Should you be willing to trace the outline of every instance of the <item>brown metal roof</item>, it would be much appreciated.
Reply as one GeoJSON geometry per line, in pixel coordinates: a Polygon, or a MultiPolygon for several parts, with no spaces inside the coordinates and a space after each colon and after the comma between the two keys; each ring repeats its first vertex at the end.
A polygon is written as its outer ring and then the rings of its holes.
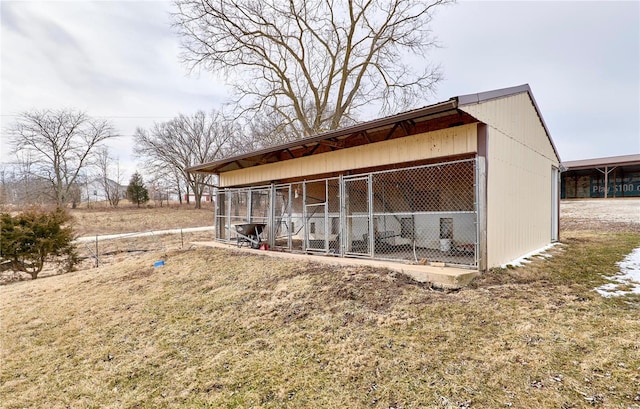
{"type": "MultiPolygon", "coordinates": [[[[560,158],[528,84],[480,93],[464,95],[453,97],[448,100],[423,107],[351,126],[323,133],[288,143],[211,162],[193,166],[184,170],[188,172],[201,172],[217,174],[228,171],[311,155],[317,152],[318,147],[322,146],[331,150],[345,148],[346,139],[359,135],[363,136],[361,143],[374,143],[370,139],[368,133],[378,131],[390,130],[389,136],[399,129],[403,129],[407,123],[411,125],[440,118],[446,115],[457,115],[466,123],[473,119],[470,115],[458,110],[458,107],[480,103],[489,100],[527,92],[533,103],[538,115],[556,154],[560,158]]],[[[409,133],[405,130],[405,136],[409,133]]]]}
{"type": "Polygon", "coordinates": [[[607,166],[611,167],[616,166],[627,166],[640,165],[640,154],[633,154],[631,155],[627,155],[610,157],[596,158],[563,162],[562,165],[568,170],[577,170],[598,168],[607,166]]]}
{"type": "MultiPolygon", "coordinates": [[[[370,121],[339,129],[330,131],[284,144],[270,147],[257,151],[247,153],[227,158],[221,160],[193,166],[185,169],[188,172],[200,172],[215,173],[234,169],[225,169],[226,166],[233,163],[246,162],[262,164],[264,156],[277,152],[289,151],[301,148],[306,148],[319,145],[326,141],[336,143],[342,138],[351,135],[374,130],[382,130],[388,128],[392,128],[398,123],[409,120],[415,121],[422,118],[428,119],[428,117],[447,112],[455,112],[457,105],[457,101],[453,98],[449,100],[409,111],[370,121]]],[[[245,167],[239,164],[237,168],[245,167]]]]}

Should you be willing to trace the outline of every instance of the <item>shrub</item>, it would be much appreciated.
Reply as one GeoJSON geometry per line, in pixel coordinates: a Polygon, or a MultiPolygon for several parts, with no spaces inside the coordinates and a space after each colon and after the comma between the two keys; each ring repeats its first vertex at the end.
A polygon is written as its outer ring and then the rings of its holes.
{"type": "Polygon", "coordinates": [[[65,210],[59,208],[53,211],[46,211],[35,208],[31,208],[15,216],[5,213],[0,214],[0,259],[10,261],[14,270],[26,272],[31,275],[32,279],[36,279],[47,261],[55,262],[61,265],[65,271],[71,271],[78,260],[75,248],[72,243],[74,236],[70,223],[71,217],[65,210]]]}

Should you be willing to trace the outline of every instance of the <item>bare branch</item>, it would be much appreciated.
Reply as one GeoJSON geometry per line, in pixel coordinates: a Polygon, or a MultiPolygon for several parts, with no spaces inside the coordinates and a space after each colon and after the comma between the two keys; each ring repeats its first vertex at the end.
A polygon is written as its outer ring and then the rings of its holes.
{"type": "Polygon", "coordinates": [[[197,208],[201,207],[200,202],[204,187],[209,184],[211,176],[199,173],[190,174],[185,172],[186,168],[194,165],[219,159],[232,152],[233,146],[234,129],[231,124],[221,113],[214,111],[208,115],[200,111],[191,116],[180,115],[170,121],[154,124],[151,130],[137,129],[135,134],[136,144],[136,153],[145,158],[147,168],[156,173],[160,169],[173,169],[173,175],[181,175],[185,184],[195,195],[197,208]]]}
{"type": "Polygon", "coordinates": [[[26,112],[20,114],[10,130],[12,149],[13,153],[24,158],[28,157],[30,162],[29,171],[33,177],[46,181],[50,186],[55,195],[54,201],[57,206],[64,207],[73,197],[73,193],[82,171],[89,164],[101,143],[109,139],[117,136],[111,124],[107,121],[93,119],[81,111],[65,110],[54,111],[46,110],[26,112]]]}
{"type": "Polygon", "coordinates": [[[430,95],[442,77],[438,66],[425,62],[426,70],[415,70],[400,61],[405,55],[422,56],[437,45],[429,28],[435,9],[454,0],[348,0],[337,2],[333,0],[282,1],[218,0],[174,0],[177,10],[172,14],[174,26],[182,39],[182,59],[191,69],[200,68],[224,73],[236,92],[236,101],[241,112],[247,113],[270,107],[272,115],[277,113],[292,135],[299,137],[339,127],[356,117],[359,108],[375,105],[382,109],[404,109],[430,95]]]}

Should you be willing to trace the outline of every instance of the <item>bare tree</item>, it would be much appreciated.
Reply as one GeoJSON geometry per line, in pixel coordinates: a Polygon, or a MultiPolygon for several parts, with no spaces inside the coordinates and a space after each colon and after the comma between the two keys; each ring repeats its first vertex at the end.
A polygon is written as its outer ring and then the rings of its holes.
{"type": "Polygon", "coordinates": [[[46,181],[53,193],[53,202],[60,207],[65,206],[72,198],[72,190],[77,187],[78,181],[82,170],[88,165],[97,146],[109,138],[117,136],[109,121],[93,119],[83,112],[70,110],[60,110],[56,111],[46,110],[25,112],[20,114],[10,130],[12,139],[13,153],[22,154],[30,160],[28,172],[32,176],[46,181]]]}
{"type": "Polygon", "coordinates": [[[201,198],[205,185],[210,182],[211,175],[196,173],[188,173],[184,171],[187,167],[215,160],[229,153],[230,143],[233,134],[230,122],[224,119],[220,113],[214,111],[209,116],[200,111],[191,116],[181,115],[167,122],[154,124],[151,130],[137,129],[135,134],[136,144],[135,152],[146,159],[146,166],[150,172],[162,168],[171,168],[184,178],[187,192],[191,190],[195,195],[195,208],[201,208],[201,198]]]}
{"type": "Polygon", "coordinates": [[[173,24],[182,38],[183,60],[190,67],[224,72],[237,93],[239,106],[246,111],[271,110],[279,116],[281,124],[287,126],[299,137],[337,128],[356,119],[360,108],[377,105],[382,112],[405,108],[430,95],[441,78],[439,67],[425,62],[419,66],[424,68],[420,73],[403,56],[424,57],[436,44],[429,25],[438,6],[449,3],[455,0],[308,0],[304,1],[250,0],[174,0],[176,9],[173,15],[173,24]]]}
{"type": "Polygon", "coordinates": [[[103,146],[98,149],[96,157],[96,163],[98,170],[98,177],[106,199],[112,207],[117,207],[126,190],[122,186],[122,176],[120,170],[119,161],[115,159],[110,155],[107,146],[103,146]]]}
{"type": "Polygon", "coordinates": [[[10,179],[11,175],[7,165],[8,164],[0,163],[0,208],[8,204],[12,203],[12,188],[10,179]]]}
{"type": "Polygon", "coordinates": [[[55,194],[50,184],[42,177],[35,172],[36,166],[32,152],[25,151],[16,154],[16,161],[12,163],[13,171],[13,177],[15,184],[15,204],[23,205],[30,204],[41,204],[50,203],[55,199],[55,194]]]}

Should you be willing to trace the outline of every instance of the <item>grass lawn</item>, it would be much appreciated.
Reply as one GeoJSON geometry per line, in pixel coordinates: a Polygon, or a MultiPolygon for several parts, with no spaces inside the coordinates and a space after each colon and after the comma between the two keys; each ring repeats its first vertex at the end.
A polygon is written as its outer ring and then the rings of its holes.
{"type": "Polygon", "coordinates": [[[456,292],[434,291],[389,271],[308,264],[218,249],[170,250],[164,267],[153,269],[154,255],[148,254],[96,269],[0,286],[1,353],[0,380],[0,407],[77,408],[91,407],[288,408],[583,408],[640,408],[640,297],[603,298],[592,290],[604,282],[602,275],[617,272],[615,264],[640,243],[639,232],[565,231],[562,245],[554,250],[552,259],[538,259],[522,268],[490,271],[467,288],[456,292]]]}

